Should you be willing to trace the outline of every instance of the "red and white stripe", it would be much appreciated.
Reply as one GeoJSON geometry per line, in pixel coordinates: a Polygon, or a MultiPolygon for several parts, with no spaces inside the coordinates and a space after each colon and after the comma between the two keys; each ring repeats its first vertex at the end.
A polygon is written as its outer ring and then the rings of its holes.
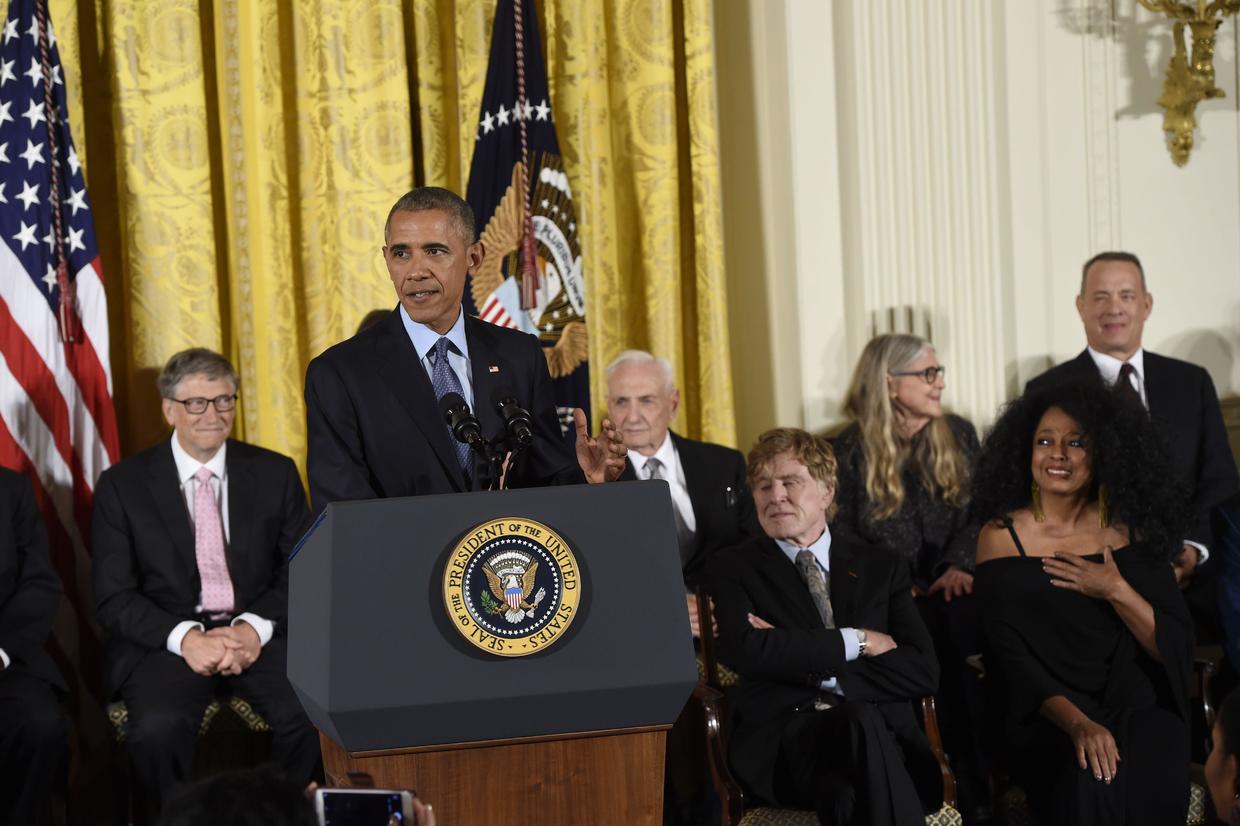
{"type": "MultiPolygon", "coordinates": [[[[108,327],[106,301],[98,258],[76,274],[77,311],[81,322],[79,340],[71,344],[61,341],[58,318],[8,245],[0,244],[0,463],[25,473],[32,478],[48,530],[52,558],[62,578],[66,598],[53,625],[56,659],[71,663],[83,673],[97,674],[102,652],[99,630],[94,624],[89,543],[92,494],[100,474],[119,458],[119,443],[108,354],[108,327]]],[[[89,685],[85,694],[96,693],[98,686],[89,685]]]]}
{"type": "Polygon", "coordinates": [[[485,302],[479,317],[483,320],[498,326],[514,329],[518,328],[517,323],[513,320],[504,306],[495,293],[492,293],[485,302]]]}

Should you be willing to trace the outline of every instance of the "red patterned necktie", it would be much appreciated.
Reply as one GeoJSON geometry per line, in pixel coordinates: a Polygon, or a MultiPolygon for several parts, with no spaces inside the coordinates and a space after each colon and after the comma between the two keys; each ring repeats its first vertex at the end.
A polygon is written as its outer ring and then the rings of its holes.
{"type": "Polygon", "coordinates": [[[197,481],[194,502],[195,550],[201,584],[203,611],[208,614],[227,614],[232,612],[234,605],[233,588],[227,566],[222,525],[220,512],[210,481],[215,474],[203,465],[194,476],[197,481]]]}

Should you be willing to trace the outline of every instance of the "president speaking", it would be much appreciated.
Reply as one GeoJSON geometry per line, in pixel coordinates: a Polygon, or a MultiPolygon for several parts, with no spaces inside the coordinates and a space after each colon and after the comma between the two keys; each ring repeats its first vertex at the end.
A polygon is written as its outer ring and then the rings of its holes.
{"type": "Polygon", "coordinates": [[[386,318],[320,354],[308,366],[305,389],[308,432],[308,473],[313,509],[319,513],[329,502],[483,490],[493,482],[497,468],[480,455],[481,439],[500,446],[507,488],[615,480],[624,468],[625,449],[611,422],[605,419],[598,438],[590,437],[583,411],[575,410],[576,462],[561,437],[543,348],[534,336],[493,325],[465,314],[461,303],[467,277],[477,271],[486,253],[476,234],[474,213],[466,201],[446,189],[422,186],[399,198],[387,217],[383,257],[400,303],[386,318]],[[507,450],[522,441],[531,442],[508,458],[507,450]],[[524,440],[523,424],[534,438],[524,440]]]}

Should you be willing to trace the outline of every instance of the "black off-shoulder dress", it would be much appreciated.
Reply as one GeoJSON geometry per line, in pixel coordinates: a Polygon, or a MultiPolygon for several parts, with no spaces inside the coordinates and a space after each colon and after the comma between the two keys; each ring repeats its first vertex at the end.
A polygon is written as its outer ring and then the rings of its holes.
{"type": "MultiPolygon", "coordinates": [[[[1043,825],[1086,824],[1093,826],[1164,826],[1184,822],[1188,801],[1190,759],[1188,693],[1193,648],[1192,623],[1169,565],[1135,543],[1112,552],[1117,566],[1127,582],[1153,606],[1160,663],[1146,653],[1109,603],[1051,585],[1038,557],[1028,556],[1008,523],[1021,556],[997,558],[976,566],[975,590],[983,621],[988,709],[992,718],[995,756],[1026,793],[1036,816],[1043,825]],[[1043,701],[1061,694],[1114,735],[1121,757],[1116,777],[1109,786],[1079,767],[1070,737],[1039,713],[1043,701]]],[[[1101,562],[1100,554],[1083,558],[1101,562]]]]}

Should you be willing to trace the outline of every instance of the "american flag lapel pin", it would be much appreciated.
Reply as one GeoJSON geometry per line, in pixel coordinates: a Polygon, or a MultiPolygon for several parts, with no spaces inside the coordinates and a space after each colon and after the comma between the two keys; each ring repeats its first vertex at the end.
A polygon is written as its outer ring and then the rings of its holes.
{"type": "Polygon", "coordinates": [[[496,373],[500,372],[498,365],[491,365],[487,368],[489,373],[496,373]]]}
{"type": "Polygon", "coordinates": [[[858,578],[858,576],[856,572],[851,570],[847,570],[847,575],[854,578],[858,578]]]}

